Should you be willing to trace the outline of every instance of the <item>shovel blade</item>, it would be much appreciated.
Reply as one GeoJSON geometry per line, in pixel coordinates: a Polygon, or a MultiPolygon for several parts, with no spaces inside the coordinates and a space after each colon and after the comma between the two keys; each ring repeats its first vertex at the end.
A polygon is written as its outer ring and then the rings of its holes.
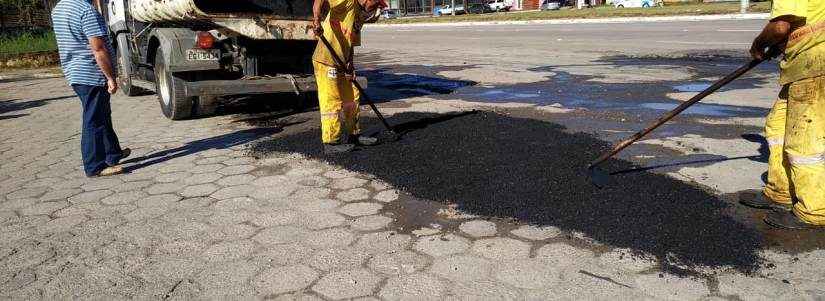
{"type": "Polygon", "coordinates": [[[588,177],[591,183],[598,188],[601,189],[605,187],[609,184],[610,180],[610,175],[606,172],[594,166],[588,167],[588,177]]]}

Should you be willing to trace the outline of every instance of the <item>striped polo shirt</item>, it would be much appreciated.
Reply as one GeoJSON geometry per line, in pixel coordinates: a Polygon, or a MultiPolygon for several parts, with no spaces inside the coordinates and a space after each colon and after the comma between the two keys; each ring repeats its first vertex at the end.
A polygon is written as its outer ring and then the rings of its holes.
{"type": "Polygon", "coordinates": [[[52,13],[53,27],[57,42],[62,70],[70,85],[106,86],[105,76],[97,65],[88,40],[92,37],[103,37],[106,41],[106,46],[114,66],[114,55],[108,35],[108,30],[104,20],[88,0],[61,0],[56,6],[52,13]]]}

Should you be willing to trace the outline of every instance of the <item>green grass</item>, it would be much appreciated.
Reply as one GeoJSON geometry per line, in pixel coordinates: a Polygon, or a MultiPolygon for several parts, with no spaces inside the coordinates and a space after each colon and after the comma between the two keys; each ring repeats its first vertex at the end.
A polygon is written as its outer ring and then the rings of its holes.
{"type": "MultiPolygon", "coordinates": [[[[569,9],[564,9],[556,11],[538,11],[503,13],[450,16],[413,18],[401,18],[389,20],[382,20],[381,23],[390,24],[460,22],[497,21],[520,21],[562,19],[596,18],[625,17],[662,16],[691,15],[728,14],[740,12],[740,3],[727,3],[685,4],[667,3],[664,7],[644,8],[614,8],[610,6],[601,6],[583,10],[569,9]]],[[[753,13],[770,12],[770,2],[756,2],[751,4],[749,11],[753,13]]]]}
{"type": "Polygon", "coordinates": [[[49,31],[44,33],[34,33],[28,32],[12,35],[0,35],[0,56],[15,56],[13,55],[51,51],[56,51],[57,47],[54,33],[49,31]]]}

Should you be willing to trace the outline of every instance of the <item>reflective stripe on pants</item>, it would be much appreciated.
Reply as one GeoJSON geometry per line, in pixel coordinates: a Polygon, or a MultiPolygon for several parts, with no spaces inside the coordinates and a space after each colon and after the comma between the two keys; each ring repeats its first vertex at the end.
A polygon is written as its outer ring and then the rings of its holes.
{"type": "Polygon", "coordinates": [[[322,143],[345,143],[349,135],[354,135],[359,134],[358,113],[359,115],[359,95],[352,83],[347,80],[343,73],[339,72],[333,67],[322,64],[317,62],[313,62],[318,90],[319,106],[321,117],[322,143]]]}

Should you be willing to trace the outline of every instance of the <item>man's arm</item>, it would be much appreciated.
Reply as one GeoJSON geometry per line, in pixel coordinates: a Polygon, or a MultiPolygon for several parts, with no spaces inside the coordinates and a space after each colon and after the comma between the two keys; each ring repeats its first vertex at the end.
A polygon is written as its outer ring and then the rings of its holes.
{"type": "Polygon", "coordinates": [[[108,51],[106,45],[107,41],[102,37],[89,37],[90,48],[100,69],[103,73],[107,80],[107,84],[109,93],[115,93],[118,88],[115,78],[111,56],[108,51]]]}
{"type": "Polygon", "coordinates": [[[327,4],[327,0],[314,0],[313,7],[313,31],[316,36],[320,36],[323,32],[323,28],[321,23],[325,17],[327,4]]]}

